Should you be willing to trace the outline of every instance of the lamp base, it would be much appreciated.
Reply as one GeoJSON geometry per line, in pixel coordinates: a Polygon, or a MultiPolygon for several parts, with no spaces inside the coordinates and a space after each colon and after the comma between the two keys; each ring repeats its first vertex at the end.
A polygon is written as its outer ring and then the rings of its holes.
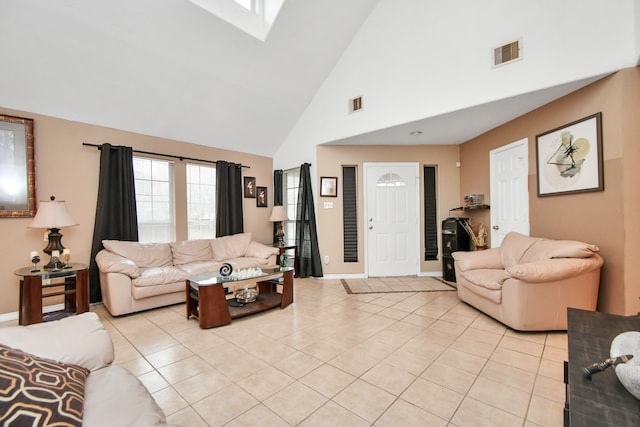
{"type": "Polygon", "coordinates": [[[285,235],[282,223],[281,222],[276,225],[275,244],[275,246],[280,247],[281,247],[285,246],[284,241],[284,237],[285,235]]]}
{"type": "Polygon", "coordinates": [[[57,257],[51,257],[49,263],[48,263],[42,267],[45,269],[50,270],[59,270],[64,267],[64,263],[60,261],[61,260],[57,257]]]}

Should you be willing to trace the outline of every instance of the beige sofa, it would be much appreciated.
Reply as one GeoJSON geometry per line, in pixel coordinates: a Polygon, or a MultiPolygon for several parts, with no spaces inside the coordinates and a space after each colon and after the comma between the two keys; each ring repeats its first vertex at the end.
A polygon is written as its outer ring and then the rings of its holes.
{"type": "Polygon", "coordinates": [[[30,425],[33,418],[53,418],[71,423],[58,425],[82,425],[87,427],[100,426],[139,426],[166,425],[165,415],[143,384],[127,370],[112,363],[114,359],[114,349],[110,337],[96,314],[92,311],[60,320],[26,326],[0,327],[1,360],[3,376],[14,380],[5,383],[0,393],[3,397],[0,414],[0,425],[9,425],[9,419],[13,419],[16,425],[30,425]]]}
{"type": "Polygon", "coordinates": [[[514,329],[524,331],[567,330],[567,306],[594,311],[597,305],[602,258],[596,253],[600,250],[597,246],[581,242],[553,240],[531,237],[516,233],[508,233],[500,247],[482,251],[468,252],[454,252],[457,292],[461,300],[514,329]]]}
{"type": "Polygon", "coordinates": [[[102,241],[104,248],[95,257],[100,273],[100,283],[104,305],[112,315],[116,316],[177,303],[185,302],[185,280],[194,275],[211,272],[218,272],[224,263],[230,263],[235,271],[250,268],[259,268],[277,265],[278,249],[253,241],[251,233],[242,233],[234,235],[211,239],[191,240],[168,243],[143,244],[136,242],[106,240],[102,241]]]}

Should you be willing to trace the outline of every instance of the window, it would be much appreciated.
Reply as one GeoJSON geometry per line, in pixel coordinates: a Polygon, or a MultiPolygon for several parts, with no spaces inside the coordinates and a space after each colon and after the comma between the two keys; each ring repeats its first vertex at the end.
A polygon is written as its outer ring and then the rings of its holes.
{"type": "Polygon", "coordinates": [[[284,197],[283,204],[285,207],[289,221],[283,222],[285,234],[285,243],[292,243],[295,239],[297,207],[300,179],[300,172],[299,168],[284,171],[283,182],[284,180],[284,197]]]}
{"type": "Polygon", "coordinates": [[[139,242],[170,242],[175,240],[175,213],[173,187],[173,162],[146,158],[134,157],[133,161],[139,238],[139,242]]]}
{"type": "Polygon", "coordinates": [[[215,237],[216,187],[216,171],[215,167],[187,164],[186,170],[187,190],[187,227],[188,239],[209,239],[215,237]]]}

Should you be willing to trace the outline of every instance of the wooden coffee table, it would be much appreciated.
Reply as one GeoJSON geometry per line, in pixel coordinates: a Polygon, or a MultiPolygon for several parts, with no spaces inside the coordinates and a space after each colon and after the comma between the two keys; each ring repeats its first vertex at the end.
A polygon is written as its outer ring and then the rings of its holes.
{"type": "Polygon", "coordinates": [[[277,307],[284,308],[293,302],[293,268],[278,268],[263,269],[265,275],[242,280],[233,280],[223,279],[217,272],[201,274],[186,279],[186,313],[187,319],[193,317],[198,319],[200,328],[206,329],[230,324],[233,319],[253,314],[277,307]],[[225,295],[228,283],[233,283],[233,286],[258,283],[259,297],[257,301],[239,306],[230,306],[225,295]],[[282,285],[282,293],[277,293],[277,285],[282,285]]]}

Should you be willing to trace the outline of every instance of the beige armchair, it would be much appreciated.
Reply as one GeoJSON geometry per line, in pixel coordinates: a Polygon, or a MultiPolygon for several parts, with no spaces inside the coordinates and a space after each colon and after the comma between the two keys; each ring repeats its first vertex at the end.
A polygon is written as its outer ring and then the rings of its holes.
{"type": "Polygon", "coordinates": [[[567,330],[567,307],[589,310],[596,310],[600,277],[603,259],[596,253],[600,250],[597,246],[581,242],[544,239],[526,236],[518,233],[508,233],[500,247],[482,251],[454,253],[458,297],[463,301],[510,327],[522,331],[567,330]]]}

